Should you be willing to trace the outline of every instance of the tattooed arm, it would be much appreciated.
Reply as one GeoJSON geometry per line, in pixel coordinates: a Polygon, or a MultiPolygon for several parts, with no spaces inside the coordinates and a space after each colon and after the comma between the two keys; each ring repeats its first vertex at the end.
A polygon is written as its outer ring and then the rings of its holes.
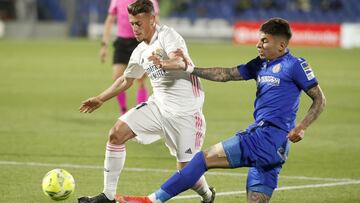
{"type": "Polygon", "coordinates": [[[303,138],[304,134],[306,128],[311,125],[321,113],[325,107],[326,101],[325,97],[319,85],[316,86],[312,88],[311,88],[306,92],[309,97],[313,100],[312,104],[308,112],[304,118],[297,127],[290,131],[288,135],[289,140],[293,142],[297,142],[301,140],[303,138]]]}
{"type": "Polygon", "coordinates": [[[213,81],[222,82],[232,81],[239,80],[243,80],[243,78],[236,67],[230,68],[215,67],[211,68],[194,68],[194,71],[191,73],[201,78],[213,81]]]}
{"type": "MultiPolygon", "coordinates": [[[[190,73],[201,78],[213,81],[224,82],[238,80],[243,80],[243,78],[236,67],[230,68],[215,67],[211,68],[194,68],[194,70],[190,73]]],[[[165,70],[186,70],[188,67],[188,65],[192,65],[189,60],[184,54],[184,53],[181,49],[177,49],[177,50],[169,54],[170,59],[164,60],[158,55],[154,52],[150,57],[147,58],[151,61],[156,65],[165,70]]]]}
{"type": "Polygon", "coordinates": [[[324,108],[326,104],[326,100],[324,95],[319,85],[316,86],[310,89],[306,92],[309,97],[313,100],[313,102],[307,114],[303,120],[302,119],[301,124],[307,128],[312,122],[316,120],[316,118],[320,115],[324,108]]]}

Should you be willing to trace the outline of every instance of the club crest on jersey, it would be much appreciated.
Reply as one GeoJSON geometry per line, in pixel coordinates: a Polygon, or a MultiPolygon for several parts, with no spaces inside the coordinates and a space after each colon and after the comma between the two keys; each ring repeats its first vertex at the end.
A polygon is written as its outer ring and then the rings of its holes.
{"type": "Polygon", "coordinates": [[[314,72],[312,70],[311,66],[305,61],[304,60],[301,64],[301,66],[304,72],[305,73],[308,80],[311,80],[315,78],[314,72]]]}
{"type": "Polygon", "coordinates": [[[165,51],[162,49],[161,48],[157,48],[154,53],[156,53],[154,54],[160,56],[160,58],[163,58],[165,54],[165,51]]]}
{"type": "Polygon", "coordinates": [[[274,73],[278,73],[281,69],[281,64],[280,63],[276,65],[272,68],[272,72],[274,73]]]}

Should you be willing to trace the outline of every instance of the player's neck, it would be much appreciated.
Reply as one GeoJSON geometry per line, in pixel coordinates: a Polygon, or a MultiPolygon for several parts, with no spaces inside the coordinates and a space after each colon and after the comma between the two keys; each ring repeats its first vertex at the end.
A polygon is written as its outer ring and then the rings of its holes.
{"type": "Polygon", "coordinates": [[[272,57],[267,59],[267,62],[270,62],[282,57],[288,53],[288,52],[289,51],[285,50],[281,52],[280,52],[276,55],[272,57]]]}
{"type": "Polygon", "coordinates": [[[145,40],[144,38],[144,42],[147,44],[150,44],[154,35],[156,31],[156,24],[154,27],[152,27],[151,31],[150,31],[148,36],[145,40]]]}

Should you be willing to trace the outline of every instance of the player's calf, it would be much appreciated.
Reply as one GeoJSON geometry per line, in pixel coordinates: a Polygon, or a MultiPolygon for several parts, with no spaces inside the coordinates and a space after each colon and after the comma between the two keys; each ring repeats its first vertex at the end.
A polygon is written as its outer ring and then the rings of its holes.
{"type": "Polygon", "coordinates": [[[249,191],[247,195],[247,203],[269,203],[271,197],[267,195],[264,193],[249,191]]]}

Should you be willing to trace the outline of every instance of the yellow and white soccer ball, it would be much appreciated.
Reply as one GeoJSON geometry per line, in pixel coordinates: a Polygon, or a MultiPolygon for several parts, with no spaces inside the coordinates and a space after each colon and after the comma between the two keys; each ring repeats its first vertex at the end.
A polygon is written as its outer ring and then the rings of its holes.
{"type": "Polygon", "coordinates": [[[67,199],[74,192],[75,186],[75,182],[73,177],[70,173],[63,169],[54,169],[50,171],[49,171],[44,177],[42,181],[42,189],[45,195],[49,196],[52,199],[58,201],[67,199]]]}

